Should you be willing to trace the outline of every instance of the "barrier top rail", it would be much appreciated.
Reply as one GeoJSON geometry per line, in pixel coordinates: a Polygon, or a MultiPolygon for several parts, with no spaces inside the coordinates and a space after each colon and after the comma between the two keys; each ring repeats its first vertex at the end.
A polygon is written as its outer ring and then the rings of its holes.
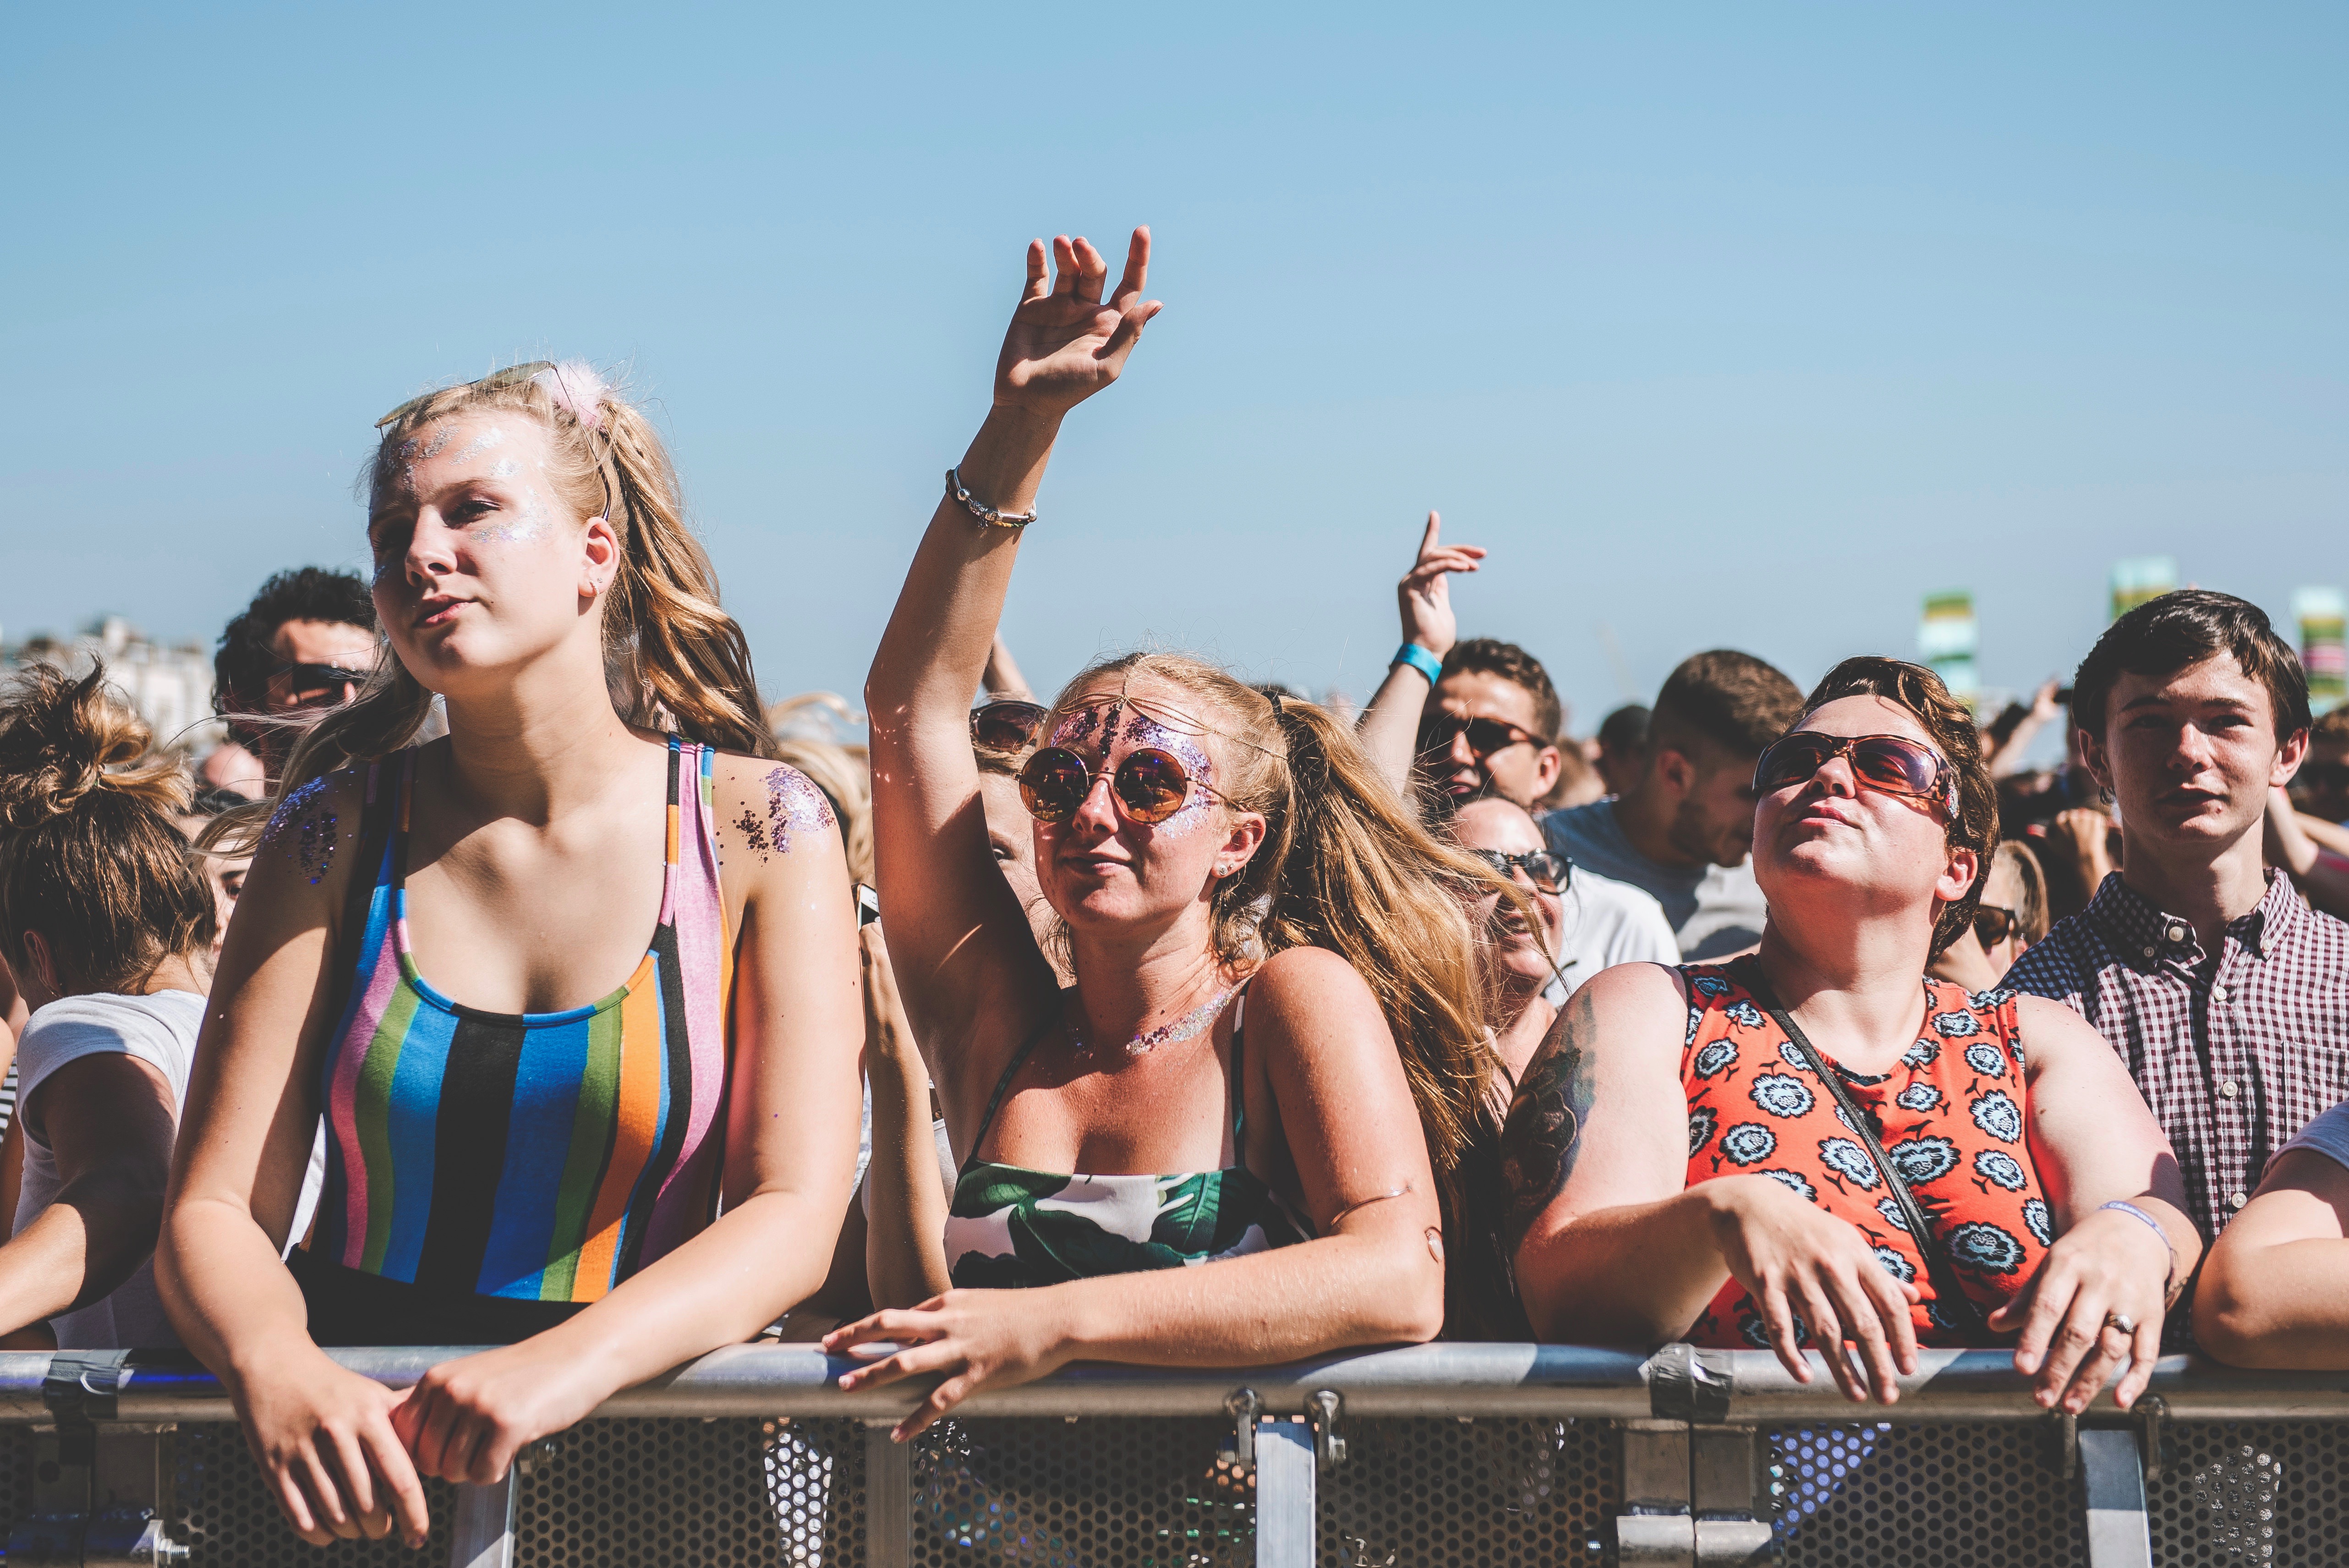
{"type": "MultiPolygon", "coordinates": [[[[1316,1392],[1334,1390],[1358,1417],[1548,1416],[1606,1419],[1673,1418],[1720,1421],[2035,1419],[2046,1415],[2004,1351],[1925,1350],[1896,1405],[1854,1404],[1841,1398],[1814,1353],[1814,1383],[1798,1384],[1768,1351],[1701,1352],[1672,1345],[1651,1357],[1599,1347],[1496,1343],[1431,1345],[1336,1356],[1271,1367],[1173,1370],[1085,1364],[1018,1387],[979,1393],[959,1408],[970,1417],[1222,1416],[1235,1389],[1253,1389],[1268,1416],[1305,1414],[1316,1392]]],[[[848,1395],[835,1379],[854,1364],[805,1346],[748,1345],[722,1348],[613,1398],[595,1413],[599,1418],[761,1416],[894,1418],[912,1408],[927,1381],[848,1395]]],[[[225,1388],[184,1354],[150,1352],[0,1353],[0,1424],[48,1421],[57,1380],[77,1384],[111,1405],[105,1418],[123,1421],[215,1421],[232,1418],[225,1388]]],[[[2240,1371],[2183,1356],[2161,1360],[2149,1387],[2173,1419],[2349,1418],[2349,1372],[2240,1371]]],[[[328,1353],[347,1367],[394,1387],[411,1386],[434,1364],[470,1353],[460,1346],[339,1349],[328,1353]]],[[[2102,1397],[2089,1416],[2126,1418],[2102,1397]]]]}

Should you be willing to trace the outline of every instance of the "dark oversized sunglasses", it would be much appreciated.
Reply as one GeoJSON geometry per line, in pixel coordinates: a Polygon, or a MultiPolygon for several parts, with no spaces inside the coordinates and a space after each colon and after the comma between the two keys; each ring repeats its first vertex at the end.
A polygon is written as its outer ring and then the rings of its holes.
{"type": "Polygon", "coordinates": [[[343,688],[351,686],[364,686],[373,676],[370,669],[352,668],[334,664],[311,662],[280,665],[274,673],[286,678],[289,699],[296,706],[312,706],[324,697],[339,704],[343,688]]]}
{"type": "Polygon", "coordinates": [[[1569,884],[1572,865],[1567,857],[1547,851],[1529,851],[1513,854],[1486,849],[1471,849],[1468,852],[1484,861],[1504,879],[1509,878],[1514,869],[1522,869],[1537,891],[1553,895],[1562,893],[1569,884]]]}
{"type": "MultiPolygon", "coordinates": [[[[1209,787],[1192,779],[1177,758],[1165,751],[1144,747],[1129,753],[1111,774],[1112,794],[1119,812],[1129,820],[1144,826],[1163,823],[1182,809],[1193,789],[1226,799],[1209,787]]],[[[1056,825],[1069,821],[1090,795],[1096,776],[1082,758],[1066,748],[1050,747],[1038,750],[1019,773],[1018,782],[1024,804],[1036,820],[1056,825]]]]}
{"type": "Polygon", "coordinates": [[[2017,912],[2010,908],[1986,905],[1978,906],[1974,920],[1974,932],[1980,943],[1985,949],[2003,941],[2019,931],[2021,923],[2017,912]]]}
{"type": "Polygon", "coordinates": [[[1757,794],[1767,794],[1810,780],[1829,761],[1847,755],[1857,783],[1878,791],[1955,807],[1948,763],[1939,753],[1922,743],[1899,736],[1837,737],[1811,731],[1797,731],[1785,737],[1764,751],[1756,765],[1753,787],[1757,794]]]}
{"type": "Polygon", "coordinates": [[[1533,733],[1497,718],[1441,713],[1423,719],[1418,733],[1417,746],[1422,756],[1447,752],[1455,738],[1464,734],[1473,755],[1481,759],[1517,744],[1529,744],[1537,747],[1543,744],[1533,733]]]}
{"type": "Polygon", "coordinates": [[[1002,699],[992,701],[972,710],[969,717],[971,740],[975,749],[997,755],[1015,755],[1035,747],[1048,710],[1044,706],[1024,700],[1002,699]]]}

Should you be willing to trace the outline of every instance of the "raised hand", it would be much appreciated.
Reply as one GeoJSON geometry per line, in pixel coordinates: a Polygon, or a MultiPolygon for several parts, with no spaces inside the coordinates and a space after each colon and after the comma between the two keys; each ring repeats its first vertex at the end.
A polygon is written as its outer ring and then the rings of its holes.
{"type": "Polygon", "coordinates": [[[1044,241],[1032,241],[1027,251],[1027,286],[1008,329],[999,360],[993,397],[998,406],[1060,415],[1116,379],[1145,325],[1163,308],[1160,302],[1143,299],[1151,242],[1147,227],[1138,227],[1132,236],[1124,270],[1114,294],[1102,300],[1108,263],[1088,239],[1060,236],[1051,241],[1052,279],[1048,284],[1044,241]]]}
{"type": "Polygon", "coordinates": [[[1457,640],[1456,618],[1449,602],[1448,579],[1452,573],[1475,573],[1487,552],[1485,548],[1470,545],[1440,546],[1440,514],[1431,510],[1415,562],[1397,586],[1403,640],[1424,648],[1440,659],[1446,655],[1457,640]]]}

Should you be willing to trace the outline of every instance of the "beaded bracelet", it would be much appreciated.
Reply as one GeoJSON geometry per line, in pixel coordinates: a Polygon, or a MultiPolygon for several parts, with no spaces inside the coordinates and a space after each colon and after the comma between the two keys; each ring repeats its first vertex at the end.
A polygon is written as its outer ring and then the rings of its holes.
{"type": "Polygon", "coordinates": [[[976,499],[963,485],[958,478],[958,466],[946,470],[946,492],[984,524],[1012,529],[1021,529],[1036,521],[1037,513],[1033,510],[1024,514],[1006,514],[976,499]]]}

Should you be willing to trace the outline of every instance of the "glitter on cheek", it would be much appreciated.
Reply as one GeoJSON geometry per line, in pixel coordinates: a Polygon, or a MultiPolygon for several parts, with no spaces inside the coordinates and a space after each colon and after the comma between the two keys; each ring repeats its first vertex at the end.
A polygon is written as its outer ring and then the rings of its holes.
{"type": "Polygon", "coordinates": [[[479,524],[473,529],[474,537],[481,541],[516,543],[533,542],[544,535],[546,511],[543,500],[535,488],[524,488],[523,506],[506,521],[479,524]]]}

